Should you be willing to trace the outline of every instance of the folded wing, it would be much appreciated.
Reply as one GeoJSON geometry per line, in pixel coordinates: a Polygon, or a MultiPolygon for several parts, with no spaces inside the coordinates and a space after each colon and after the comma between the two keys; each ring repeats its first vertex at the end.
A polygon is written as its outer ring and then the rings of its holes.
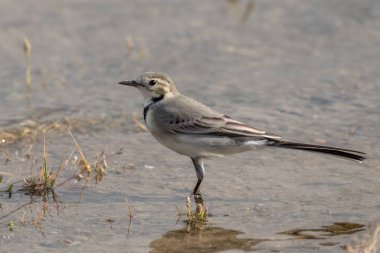
{"type": "Polygon", "coordinates": [[[258,137],[272,139],[280,139],[281,137],[249,126],[245,124],[213,110],[206,106],[190,98],[184,96],[173,101],[168,101],[166,105],[155,108],[155,120],[160,121],[160,123],[166,131],[173,133],[190,134],[201,134],[235,137],[258,137]]]}

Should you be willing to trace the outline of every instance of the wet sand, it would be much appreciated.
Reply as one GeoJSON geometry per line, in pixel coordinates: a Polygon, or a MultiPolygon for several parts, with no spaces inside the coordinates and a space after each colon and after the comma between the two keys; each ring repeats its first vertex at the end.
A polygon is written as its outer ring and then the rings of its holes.
{"type": "MultiPolygon", "coordinates": [[[[28,206],[0,221],[0,252],[61,252],[69,250],[75,252],[168,252],[168,246],[175,252],[239,252],[250,249],[261,252],[343,252],[346,246],[366,236],[369,224],[377,224],[380,219],[380,116],[380,71],[380,2],[371,0],[357,1],[345,0],[309,2],[293,0],[279,1],[226,1],[211,2],[175,1],[96,1],[37,2],[33,1],[1,1],[0,41],[1,77],[0,102],[0,129],[2,160],[0,171],[5,177],[0,190],[4,190],[10,182],[30,176],[31,156],[37,157],[35,169],[42,165],[43,129],[53,124],[46,136],[48,166],[57,169],[62,158],[66,159],[75,145],[65,129],[70,126],[83,151],[90,161],[103,150],[111,154],[123,148],[122,153],[109,158],[106,174],[101,183],[90,182],[79,203],[79,197],[83,182],[72,181],[58,188],[59,207],[50,202],[50,213],[42,223],[45,237],[34,224],[20,224],[24,211],[29,218],[38,213],[40,202],[33,205],[34,214],[28,206]],[[171,75],[181,92],[248,124],[281,135],[286,139],[356,149],[368,153],[368,159],[362,164],[342,159],[304,152],[269,149],[206,161],[206,176],[201,188],[211,216],[202,233],[185,234],[183,218],[177,223],[177,207],[183,210],[186,198],[196,182],[196,176],[190,160],[167,149],[156,142],[151,135],[138,127],[132,118],[134,112],[142,122],[142,99],[137,91],[116,85],[119,81],[133,78],[147,70],[162,71],[171,75]],[[26,36],[32,43],[32,91],[27,94],[24,81],[24,59],[22,43],[26,36]],[[338,222],[367,225],[350,233],[334,233],[323,231],[324,227],[338,222]],[[129,221],[127,199],[132,209],[133,215],[128,234],[129,221]],[[15,223],[14,231],[9,231],[7,224],[11,220],[15,223]],[[303,236],[288,232],[301,230],[303,236]]],[[[0,217],[30,200],[28,196],[15,192],[10,199],[4,191],[0,195],[0,217]]],[[[63,181],[77,171],[75,164],[70,163],[58,180],[63,181]]]]}

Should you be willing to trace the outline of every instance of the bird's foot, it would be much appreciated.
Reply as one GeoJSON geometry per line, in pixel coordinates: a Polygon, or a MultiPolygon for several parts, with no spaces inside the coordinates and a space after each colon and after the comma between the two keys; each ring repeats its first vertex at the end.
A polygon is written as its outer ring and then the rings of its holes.
{"type": "Polygon", "coordinates": [[[206,218],[208,214],[207,206],[206,205],[201,193],[199,191],[195,193],[194,194],[194,200],[196,208],[195,213],[199,215],[200,215],[202,221],[204,221],[206,218]]]}
{"type": "Polygon", "coordinates": [[[191,196],[193,196],[195,204],[198,205],[196,204],[200,204],[204,205],[204,201],[201,193],[199,192],[201,191],[196,191],[198,192],[192,192],[190,196],[188,198],[192,199],[191,198],[191,196]]]}
{"type": "Polygon", "coordinates": [[[201,203],[199,202],[203,203],[203,199],[201,194],[199,191],[195,193],[193,193],[195,203],[201,203]]]}

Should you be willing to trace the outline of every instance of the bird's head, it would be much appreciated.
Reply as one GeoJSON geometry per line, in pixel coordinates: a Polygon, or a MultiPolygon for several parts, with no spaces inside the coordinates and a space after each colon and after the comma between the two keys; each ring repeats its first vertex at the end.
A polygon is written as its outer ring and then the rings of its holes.
{"type": "Polygon", "coordinates": [[[171,78],[167,75],[163,73],[157,72],[146,72],[135,79],[137,80],[132,80],[119,82],[119,84],[136,87],[142,94],[146,100],[152,100],[165,97],[169,97],[177,94],[178,92],[171,78]]]}

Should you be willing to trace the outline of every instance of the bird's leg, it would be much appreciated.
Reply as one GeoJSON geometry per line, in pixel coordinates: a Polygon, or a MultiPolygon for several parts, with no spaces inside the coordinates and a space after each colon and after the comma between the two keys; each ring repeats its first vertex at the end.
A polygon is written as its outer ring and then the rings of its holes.
{"type": "Polygon", "coordinates": [[[199,188],[200,185],[202,181],[201,179],[198,179],[197,183],[196,184],[196,185],[193,190],[192,195],[196,196],[197,195],[201,195],[199,188]]]}
{"type": "Polygon", "coordinates": [[[203,206],[203,201],[202,196],[199,190],[199,187],[204,177],[205,173],[205,171],[202,159],[200,158],[191,158],[193,162],[196,172],[198,180],[196,184],[192,193],[193,196],[194,194],[194,199],[196,203],[201,203],[203,206]]]}

